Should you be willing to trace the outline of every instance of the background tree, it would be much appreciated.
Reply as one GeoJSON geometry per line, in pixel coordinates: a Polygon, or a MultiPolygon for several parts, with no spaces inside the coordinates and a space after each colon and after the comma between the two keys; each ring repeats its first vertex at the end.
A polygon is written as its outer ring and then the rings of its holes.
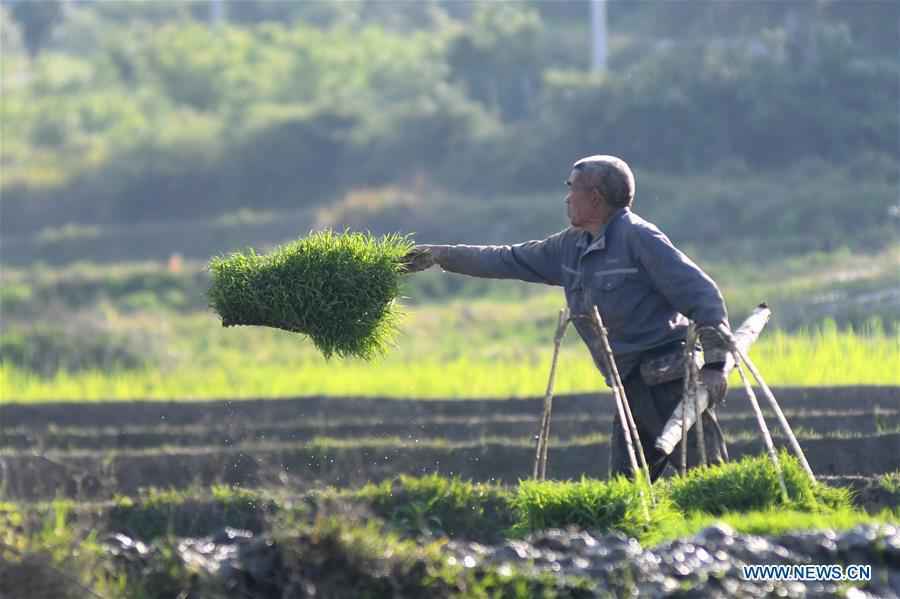
{"type": "Polygon", "coordinates": [[[20,26],[26,50],[31,58],[36,57],[44,47],[52,34],[53,28],[63,19],[63,5],[61,0],[42,0],[38,1],[18,0],[11,3],[9,10],[13,18],[20,26]]]}
{"type": "Polygon", "coordinates": [[[516,120],[526,115],[530,108],[530,100],[538,92],[541,72],[546,63],[545,54],[542,50],[542,31],[541,22],[536,12],[505,4],[485,4],[478,7],[471,22],[457,32],[450,42],[447,55],[453,78],[464,85],[470,96],[507,120],[516,120]]]}

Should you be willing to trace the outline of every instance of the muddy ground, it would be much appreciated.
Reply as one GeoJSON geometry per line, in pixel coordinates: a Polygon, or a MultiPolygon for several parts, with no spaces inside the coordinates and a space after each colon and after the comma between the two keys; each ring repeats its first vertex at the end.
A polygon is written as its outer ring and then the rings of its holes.
{"type": "MultiPolygon", "coordinates": [[[[301,399],[204,402],[138,402],[8,405],[0,407],[0,498],[34,500],[64,496],[88,500],[135,493],[145,487],[178,488],[219,483],[286,488],[299,491],[324,485],[355,486],[405,473],[458,475],[471,480],[510,483],[531,476],[535,441],[543,400],[416,400],[311,398],[301,399]]],[[[823,476],[869,476],[900,469],[900,387],[842,387],[774,389],[816,473],[823,476]]],[[[555,399],[548,476],[559,479],[606,476],[612,399],[606,394],[563,396],[555,399]]],[[[720,413],[733,458],[763,452],[747,400],[734,389],[720,413]]],[[[778,430],[774,417],[767,418],[771,429],[778,430]]],[[[776,444],[786,446],[784,436],[776,444]]]]}
{"type": "MultiPolygon", "coordinates": [[[[248,422],[277,422],[300,419],[331,420],[351,417],[393,420],[443,416],[467,417],[509,415],[541,415],[542,398],[465,400],[362,398],[314,397],[298,398],[244,400],[172,401],[49,402],[32,404],[9,403],[0,407],[0,431],[23,427],[37,429],[49,427],[82,426],[101,427],[148,426],[153,424],[218,426],[233,419],[248,422]]],[[[783,410],[853,410],[900,409],[900,386],[843,386],[839,387],[777,387],[772,389],[783,410]]],[[[607,415],[612,413],[612,399],[609,393],[561,395],[554,400],[554,414],[607,415]]],[[[729,392],[723,414],[732,411],[742,412],[749,409],[742,390],[733,388],[729,392]]]]}
{"type": "MultiPolygon", "coordinates": [[[[280,422],[248,421],[233,416],[220,425],[162,425],[113,427],[71,426],[42,428],[16,427],[0,434],[0,450],[54,451],[148,449],[166,446],[208,448],[217,446],[230,447],[245,444],[310,442],[317,438],[343,439],[384,438],[426,441],[444,440],[455,443],[478,441],[485,439],[529,439],[539,429],[539,414],[507,415],[439,416],[392,420],[374,417],[339,420],[292,419],[280,422]]],[[[785,413],[793,429],[800,433],[832,434],[842,432],[861,434],[873,434],[900,429],[900,410],[880,408],[874,411],[854,410],[789,410],[785,413]]],[[[566,441],[609,432],[612,422],[612,414],[564,414],[554,414],[550,431],[555,441],[566,441]]],[[[722,427],[732,436],[755,434],[758,426],[754,414],[727,409],[719,416],[722,427]]],[[[777,429],[774,413],[766,411],[767,420],[777,429]]]]}
{"type": "MultiPolygon", "coordinates": [[[[488,443],[457,447],[400,446],[302,447],[264,449],[222,448],[191,450],[168,449],[151,452],[98,452],[44,456],[17,454],[0,456],[0,490],[9,499],[47,499],[63,496],[85,499],[109,498],[116,494],[135,494],[141,487],[183,488],[221,483],[253,487],[282,487],[303,490],[324,485],[357,486],[370,481],[378,481],[403,473],[420,475],[434,472],[479,481],[492,481],[511,484],[530,476],[534,457],[534,448],[498,443],[488,443]]],[[[849,439],[807,439],[801,444],[814,472],[820,475],[872,475],[897,469],[900,452],[900,432],[849,439]]],[[[576,479],[582,476],[605,478],[609,447],[603,442],[550,448],[548,476],[555,479],[576,479]]],[[[764,447],[757,441],[731,444],[731,458],[761,453],[764,447]]]]}

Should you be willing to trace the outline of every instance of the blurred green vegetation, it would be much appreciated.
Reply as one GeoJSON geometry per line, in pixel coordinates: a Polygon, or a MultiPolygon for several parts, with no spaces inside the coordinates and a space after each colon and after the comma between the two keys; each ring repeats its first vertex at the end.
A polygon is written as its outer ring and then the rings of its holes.
{"type": "Polygon", "coordinates": [[[137,498],[119,497],[106,512],[109,529],[123,532],[139,539],[150,540],[164,536],[202,536],[212,534],[226,526],[247,530],[258,533],[264,529],[266,519],[271,518],[279,508],[275,502],[252,490],[220,486],[211,488],[211,497],[199,497],[173,491],[149,491],[137,498]]]}
{"type": "MultiPolygon", "coordinates": [[[[900,318],[900,214],[896,191],[900,178],[900,117],[896,109],[900,5],[802,0],[789,3],[609,3],[609,71],[590,73],[589,3],[420,1],[399,11],[375,0],[283,3],[264,0],[225,0],[219,20],[209,2],[15,2],[0,3],[3,144],[0,148],[0,261],[0,353],[4,384],[27,397],[187,393],[286,394],[317,389],[337,365],[316,361],[305,338],[259,330],[222,332],[207,306],[209,257],[250,247],[262,252],[321,228],[411,235],[420,243],[508,243],[544,237],[565,227],[562,181],[573,159],[598,152],[621,154],[637,174],[636,211],[654,222],[718,281],[736,323],[762,300],[773,306],[772,328],[803,335],[764,334],[770,376],[792,383],[883,382],[890,367],[864,363],[866,355],[896,363],[895,329],[900,318]],[[837,374],[803,363],[812,355],[830,365],[850,355],[837,374]],[[271,369],[294,369],[299,362],[307,375],[298,383],[271,369]],[[205,388],[179,364],[208,368],[205,388]]],[[[393,356],[375,379],[357,363],[341,364],[346,377],[368,378],[369,389],[464,394],[467,385],[488,394],[500,370],[520,382],[503,393],[543,387],[536,381],[562,294],[540,286],[475,279],[432,271],[405,280],[402,301],[413,309],[393,356]]],[[[566,389],[595,385],[590,363],[577,360],[559,382],[566,389]]],[[[564,351],[582,357],[572,334],[564,351]]]]}
{"type": "Polygon", "coordinates": [[[84,330],[74,333],[50,324],[41,324],[29,329],[14,329],[0,337],[0,362],[15,365],[42,376],[51,376],[61,370],[73,372],[89,369],[130,370],[148,366],[152,359],[147,347],[141,348],[139,343],[123,334],[98,331],[86,336],[84,330]]]}
{"type": "MultiPolygon", "coordinates": [[[[561,298],[555,295],[538,295],[521,302],[473,301],[409,309],[396,344],[383,359],[373,361],[324,359],[307,339],[293,333],[262,327],[224,328],[209,314],[178,317],[143,315],[119,320],[119,326],[140,326],[163,350],[147,353],[152,365],[131,370],[97,367],[77,372],[61,370],[45,377],[11,361],[0,361],[0,393],[6,401],[28,402],[33,401],[290,397],[320,395],[378,397],[459,398],[482,397],[533,397],[544,393],[552,350],[552,333],[561,298]]],[[[900,385],[900,369],[891,366],[900,363],[900,337],[895,324],[888,328],[874,321],[859,330],[838,329],[833,320],[790,335],[780,331],[766,331],[750,353],[769,384],[781,386],[850,385],[900,385]]],[[[590,393],[602,388],[602,380],[581,341],[570,331],[563,343],[555,389],[556,393],[590,393]]]]}
{"type": "MultiPolygon", "coordinates": [[[[740,322],[759,302],[768,302],[774,312],[770,327],[793,331],[819,325],[824,319],[832,319],[841,327],[849,325],[861,330],[875,318],[889,331],[900,318],[900,246],[892,245],[873,253],[853,252],[847,247],[789,258],[776,263],[739,262],[718,258],[700,259],[701,249],[688,245],[684,248],[717,282],[724,294],[732,323],[740,322]]],[[[29,323],[44,316],[91,312],[103,315],[118,314],[126,318],[144,314],[169,320],[202,312],[212,319],[207,293],[212,283],[206,261],[185,260],[176,254],[166,261],[124,262],[109,264],[82,262],[62,267],[41,265],[25,268],[4,268],[0,273],[0,302],[6,326],[29,323]]],[[[553,318],[554,305],[563,301],[561,289],[515,281],[482,279],[447,273],[435,268],[402,278],[400,303],[416,308],[437,307],[455,302],[460,306],[482,300],[503,304],[523,301],[538,297],[546,298],[531,319],[535,325],[547,325],[553,318]]],[[[506,314],[520,313],[510,307],[506,314]]]]}
{"type": "MultiPolygon", "coordinates": [[[[112,266],[83,263],[63,268],[5,269],[0,276],[0,359],[4,396],[19,400],[146,397],[286,396],[318,393],[434,397],[538,395],[544,387],[556,314],[564,302],[561,290],[522,282],[487,280],[448,274],[435,269],[407,276],[401,282],[399,333],[384,357],[370,364],[357,360],[324,360],[305,336],[267,327],[225,328],[206,302],[211,280],[205,264],[176,260],[165,263],[122,263],[112,266]]],[[[895,246],[874,255],[859,255],[847,250],[798,257],[773,266],[736,268],[729,263],[704,264],[723,288],[733,325],[739,324],[759,301],[768,301],[774,317],[752,352],[770,383],[782,385],[898,384],[900,327],[900,256],[895,246]]],[[[563,343],[557,393],[591,391],[601,382],[577,335],[570,331],[563,343]]]]}
{"type": "MultiPolygon", "coordinates": [[[[278,211],[329,206],[354,190],[402,183],[417,197],[453,195],[456,216],[427,203],[416,220],[401,207],[378,218],[394,232],[414,231],[448,239],[511,240],[554,232],[545,219],[518,216],[491,232],[472,223],[497,223],[521,195],[562,193],[560,183],[573,159],[600,151],[625,156],[638,173],[638,207],[677,237],[697,244],[765,247],[773,257],[836,247],[876,249],[896,234],[900,219],[891,216],[898,176],[897,49],[899,8],[892,3],[794,2],[761,7],[751,3],[689,3],[677,10],[648,3],[610,3],[610,69],[600,76],[588,72],[588,4],[423,2],[398,12],[371,1],[325,3],[226,2],[227,20],[213,25],[209,3],[70,3],[37,51],[29,55],[18,3],[0,8],[4,43],[3,64],[2,233],[15,245],[41,235],[48,258],[73,259],[52,233],[72,224],[82,228],[81,242],[96,240],[96,227],[128,227],[141,222],[207,221],[243,210],[278,211]]],[[[161,244],[133,260],[178,249],[161,244]]]]}

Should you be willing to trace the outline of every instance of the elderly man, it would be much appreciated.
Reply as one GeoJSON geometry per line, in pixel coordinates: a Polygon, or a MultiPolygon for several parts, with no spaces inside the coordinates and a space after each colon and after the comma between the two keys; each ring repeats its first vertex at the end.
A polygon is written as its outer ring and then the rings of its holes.
{"type": "MultiPolygon", "coordinates": [[[[728,327],[726,307],[716,284],[655,226],[631,211],[635,190],[633,173],[623,159],[598,154],[576,161],[565,184],[570,188],[565,198],[571,227],[540,241],[530,241],[511,246],[417,245],[404,260],[411,273],[437,264],[447,271],[480,277],[517,279],[563,287],[575,327],[609,385],[612,379],[604,367],[595,332],[586,318],[596,304],[608,330],[609,339],[654,481],[661,475],[669,458],[653,446],[683,395],[684,347],[689,317],[699,327],[705,362],[700,372],[700,382],[709,389],[712,408],[703,414],[707,454],[711,463],[727,460],[727,451],[715,415],[715,406],[725,394],[727,383],[723,369],[726,349],[712,328],[722,324],[728,327]]],[[[610,474],[632,475],[619,418],[613,424],[610,459],[610,474]]],[[[689,435],[688,462],[691,467],[699,462],[695,434],[689,435]]],[[[680,455],[678,447],[672,455],[680,455]]]]}

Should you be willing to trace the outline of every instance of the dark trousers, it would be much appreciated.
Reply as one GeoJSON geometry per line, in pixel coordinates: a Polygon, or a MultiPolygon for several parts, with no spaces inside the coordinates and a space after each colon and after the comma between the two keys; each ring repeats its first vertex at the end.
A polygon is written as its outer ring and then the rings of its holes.
{"type": "MultiPolygon", "coordinates": [[[[680,466],[680,442],[669,457],[655,447],[655,442],[683,396],[683,379],[651,386],[645,385],[638,368],[633,371],[623,382],[628,402],[634,419],[649,468],[652,482],[657,479],[670,461],[677,470],[680,466]]],[[[708,464],[724,463],[728,458],[726,445],[715,415],[715,407],[703,412],[703,427],[708,464]]],[[[631,477],[632,470],[618,414],[616,410],[611,437],[609,473],[611,477],[620,474],[631,477]]],[[[689,469],[699,464],[699,454],[696,433],[693,427],[689,430],[687,460],[689,469]]],[[[636,458],[640,467],[640,460],[635,446],[636,458]]]]}

